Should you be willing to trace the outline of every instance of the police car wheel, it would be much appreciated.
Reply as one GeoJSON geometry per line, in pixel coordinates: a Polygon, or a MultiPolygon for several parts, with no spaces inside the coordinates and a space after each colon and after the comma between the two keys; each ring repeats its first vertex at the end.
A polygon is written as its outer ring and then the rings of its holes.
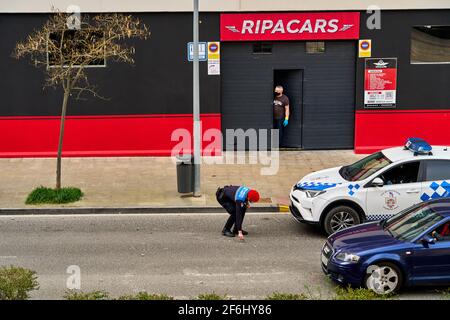
{"type": "Polygon", "coordinates": [[[330,210],[326,216],[324,222],[324,228],[327,234],[330,235],[334,233],[345,229],[361,223],[360,217],[356,211],[352,208],[347,206],[339,206],[330,210]]]}
{"type": "Polygon", "coordinates": [[[368,289],[372,290],[378,294],[390,294],[395,293],[399,291],[402,285],[403,280],[403,276],[401,270],[394,264],[387,262],[382,262],[375,265],[372,265],[367,268],[367,274],[364,280],[364,286],[368,289]]]}

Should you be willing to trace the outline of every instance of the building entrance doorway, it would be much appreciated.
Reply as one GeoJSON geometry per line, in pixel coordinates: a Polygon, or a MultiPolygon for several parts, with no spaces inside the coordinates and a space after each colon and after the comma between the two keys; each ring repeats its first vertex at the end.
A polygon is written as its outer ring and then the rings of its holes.
{"type": "Polygon", "coordinates": [[[280,147],[295,148],[302,148],[302,109],[303,87],[303,70],[299,69],[283,69],[281,70],[274,70],[273,82],[274,86],[281,85],[284,89],[284,94],[290,99],[290,114],[288,126],[284,128],[283,140],[280,147]]]}

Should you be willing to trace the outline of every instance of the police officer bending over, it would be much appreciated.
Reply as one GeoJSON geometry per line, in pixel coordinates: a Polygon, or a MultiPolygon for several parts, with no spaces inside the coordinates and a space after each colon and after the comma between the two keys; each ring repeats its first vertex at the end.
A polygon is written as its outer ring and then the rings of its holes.
{"type": "Polygon", "coordinates": [[[242,229],[242,225],[246,210],[250,207],[250,203],[258,202],[260,197],[258,192],[256,190],[252,190],[245,186],[226,186],[222,188],[218,188],[216,195],[217,200],[221,205],[230,215],[222,231],[223,236],[233,237],[237,234],[240,240],[244,240],[244,235],[249,234],[242,229]],[[234,226],[233,232],[230,229],[234,226]]]}

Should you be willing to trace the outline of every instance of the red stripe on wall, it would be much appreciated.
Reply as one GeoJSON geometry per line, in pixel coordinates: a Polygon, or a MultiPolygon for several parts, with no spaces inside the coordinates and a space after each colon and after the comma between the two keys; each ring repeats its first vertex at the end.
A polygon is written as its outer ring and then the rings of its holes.
{"type": "MultiPolygon", "coordinates": [[[[67,116],[66,121],[63,151],[63,156],[67,157],[120,156],[170,156],[173,147],[180,142],[171,140],[172,133],[177,129],[186,129],[192,134],[193,119],[191,114],[153,114],[149,115],[67,116]]],[[[56,157],[60,121],[60,117],[48,116],[17,116],[13,117],[0,117],[0,157],[56,157]]],[[[221,130],[221,114],[201,114],[203,132],[209,129],[221,130]]]]}
{"type": "MultiPolygon", "coordinates": [[[[192,118],[192,114],[135,114],[131,115],[87,115],[67,116],[66,119],[106,119],[129,118],[185,118],[187,117],[192,118]]],[[[61,116],[0,116],[0,120],[31,120],[54,119],[59,120],[61,116]]],[[[220,113],[209,113],[207,114],[202,114],[201,116],[202,118],[211,117],[215,117],[219,116],[220,118],[220,113]]]]}
{"type": "Polygon", "coordinates": [[[450,109],[444,110],[362,110],[356,112],[355,125],[355,153],[360,154],[372,153],[386,148],[403,145],[408,137],[418,137],[423,138],[433,145],[450,145],[450,109]]]}

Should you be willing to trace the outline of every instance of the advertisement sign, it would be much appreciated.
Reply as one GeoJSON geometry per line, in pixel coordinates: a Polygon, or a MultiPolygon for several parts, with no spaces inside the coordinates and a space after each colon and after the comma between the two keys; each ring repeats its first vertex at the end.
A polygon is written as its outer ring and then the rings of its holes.
{"type": "Polygon", "coordinates": [[[221,41],[254,41],[309,40],[331,40],[358,39],[360,31],[360,12],[315,12],[313,13],[270,13],[240,14],[221,14],[220,20],[221,41]]]}
{"type": "MultiPolygon", "coordinates": [[[[207,43],[205,42],[199,42],[199,61],[206,61],[207,59],[207,43]]],[[[193,51],[194,45],[193,47],[193,42],[189,42],[187,46],[187,51],[188,61],[193,61],[193,55],[194,55],[193,51]]]]}
{"type": "Polygon", "coordinates": [[[365,108],[394,108],[396,105],[397,72],[397,58],[374,58],[365,60],[365,96],[364,100],[365,108]]]}
{"type": "Polygon", "coordinates": [[[362,57],[369,58],[371,57],[371,49],[372,45],[371,44],[371,40],[367,39],[363,40],[359,40],[359,58],[364,58],[362,57]]]}

